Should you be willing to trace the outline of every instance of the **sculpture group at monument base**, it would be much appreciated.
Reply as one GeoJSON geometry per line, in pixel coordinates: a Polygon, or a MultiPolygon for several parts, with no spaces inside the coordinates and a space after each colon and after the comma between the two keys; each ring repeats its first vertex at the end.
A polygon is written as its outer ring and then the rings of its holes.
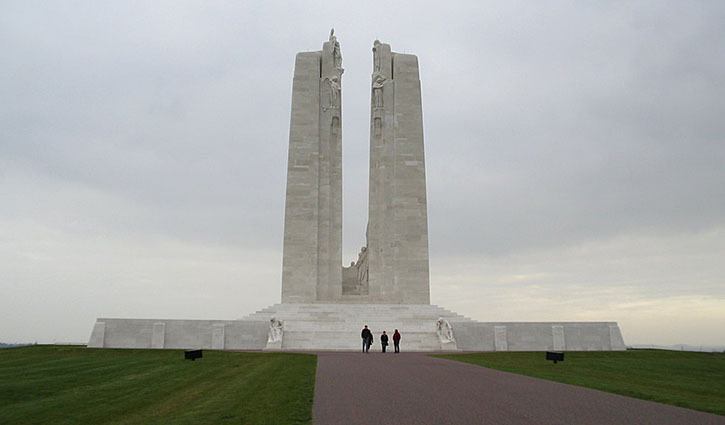
{"type": "Polygon", "coordinates": [[[590,351],[624,350],[625,346],[617,322],[478,322],[437,306],[425,304],[329,304],[323,303],[285,304],[271,306],[238,320],[165,320],[143,319],[98,319],[88,344],[88,348],[131,348],[314,351],[320,350],[357,351],[361,349],[361,328],[367,324],[374,336],[373,351],[380,351],[379,337],[384,329],[389,335],[397,328],[402,334],[401,346],[403,351],[437,352],[442,351],[543,351],[547,350],[590,351]]]}

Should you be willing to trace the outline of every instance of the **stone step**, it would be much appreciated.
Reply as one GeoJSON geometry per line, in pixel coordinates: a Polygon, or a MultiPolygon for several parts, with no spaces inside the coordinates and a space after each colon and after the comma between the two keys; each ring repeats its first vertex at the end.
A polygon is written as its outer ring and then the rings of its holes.
{"type": "MultiPolygon", "coordinates": [[[[365,324],[371,329],[383,330],[400,329],[417,329],[434,331],[436,327],[437,318],[379,318],[373,319],[337,318],[326,320],[322,320],[318,318],[305,318],[293,317],[278,315],[277,318],[285,323],[285,329],[292,329],[288,326],[296,326],[295,324],[311,328],[318,327],[349,329],[351,330],[356,329],[361,330],[365,324]]],[[[248,320],[267,321],[272,318],[261,318],[257,318],[248,320]]]]}
{"type": "MultiPolygon", "coordinates": [[[[305,349],[356,350],[360,350],[362,346],[362,342],[359,333],[331,332],[318,331],[316,332],[291,332],[285,332],[283,342],[283,348],[290,349],[305,349]]],[[[430,333],[406,333],[401,341],[401,345],[408,351],[434,351],[440,349],[440,344],[436,334],[430,333]]],[[[379,337],[375,337],[373,347],[380,348],[380,344],[379,337]]],[[[389,344],[392,348],[392,339],[389,344]]]]}
{"type": "MultiPolygon", "coordinates": [[[[323,336],[327,337],[336,336],[342,336],[346,338],[351,337],[355,339],[361,339],[361,334],[360,330],[348,331],[350,330],[333,330],[318,329],[314,330],[286,330],[284,333],[284,337],[314,336],[323,336]]],[[[401,333],[402,338],[409,339],[429,339],[436,340],[438,339],[436,331],[406,331],[401,333]]],[[[373,332],[373,336],[376,341],[380,338],[381,332],[373,332]]],[[[392,332],[387,335],[392,339],[392,332]]]]}
{"type": "MultiPolygon", "coordinates": [[[[362,327],[357,323],[349,324],[338,322],[327,323],[321,322],[313,322],[288,320],[284,322],[284,331],[308,331],[321,330],[329,332],[346,332],[361,333],[362,327]]],[[[427,322],[423,323],[417,322],[391,322],[387,323],[375,322],[367,322],[368,328],[375,334],[386,330],[390,335],[397,328],[401,333],[418,332],[423,332],[436,333],[436,328],[435,322],[427,322]]]]}
{"type": "Polygon", "coordinates": [[[419,305],[411,304],[407,305],[377,304],[275,304],[264,309],[262,311],[273,310],[302,311],[343,311],[347,312],[358,311],[373,311],[377,310],[400,311],[437,311],[450,312],[449,310],[433,305],[419,305]]]}
{"type": "Polygon", "coordinates": [[[252,314],[246,317],[265,316],[270,316],[274,315],[281,316],[285,315],[299,317],[367,317],[371,318],[380,317],[400,317],[423,318],[433,318],[437,319],[439,317],[471,320],[463,316],[453,313],[449,313],[437,311],[391,311],[387,310],[373,311],[336,311],[332,310],[304,311],[299,311],[279,309],[280,310],[261,311],[252,314]]]}
{"type": "Polygon", "coordinates": [[[272,311],[274,312],[256,313],[253,315],[285,315],[299,317],[368,317],[372,318],[377,317],[412,317],[416,318],[423,317],[433,318],[444,317],[454,317],[457,315],[442,314],[438,312],[434,313],[426,312],[377,312],[373,311],[367,312],[344,312],[322,311],[313,312],[281,311],[272,311]]]}

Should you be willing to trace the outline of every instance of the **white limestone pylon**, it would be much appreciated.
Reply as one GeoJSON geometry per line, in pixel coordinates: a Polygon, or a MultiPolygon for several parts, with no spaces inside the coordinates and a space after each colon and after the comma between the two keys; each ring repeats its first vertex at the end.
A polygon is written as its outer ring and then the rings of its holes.
{"type": "Polygon", "coordinates": [[[430,302],[427,207],[422,115],[422,104],[418,60],[415,55],[392,52],[389,45],[376,40],[373,47],[373,67],[371,97],[369,201],[369,219],[367,233],[368,302],[426,304],[430,302]]]}
{"type": "Polygon", "coordinates": [[[339,43],[332,32],[329,41],[325,42],[321,51],[298,53],[295,63],[292,98],[285,210],[282,285],[282,302],[310,302],[339,299],[342,291],[342,202],[341,97],[342,59],[339,43]]]}

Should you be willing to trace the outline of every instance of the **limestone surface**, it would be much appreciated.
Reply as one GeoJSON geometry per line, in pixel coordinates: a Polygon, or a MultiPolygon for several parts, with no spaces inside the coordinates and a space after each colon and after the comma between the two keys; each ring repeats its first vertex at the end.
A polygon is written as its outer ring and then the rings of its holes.
{"type": "Polygon", "coordinates": [[[329,41],[324,43],[321,51],[299,53],[296,58],[293,84],[284,226],[282,297],[282,302],[310,302],[339,299],[342,291],[342,205],[341,94],[342,60],[339,43],[332,32],[329,41]]]}
{"type": "Polygon", "coordinates": [[[87,346],[91,348],[130,348],[185,349],[247,350],[261,350],[267,346],[269,325],[266,321],[212,320],[186,320],[99,318],[95,324],[87,346]]]}
{"type": "Polygon", "coordinates": [[[422,103],[417,56],[392,52],[390,46],[376,40],[373,47],[373,69],[371,93],[369,208],[366,251],[367,255],[368,302],[426,304],[430,302],[426,185],[422,119],[422,103]]]}

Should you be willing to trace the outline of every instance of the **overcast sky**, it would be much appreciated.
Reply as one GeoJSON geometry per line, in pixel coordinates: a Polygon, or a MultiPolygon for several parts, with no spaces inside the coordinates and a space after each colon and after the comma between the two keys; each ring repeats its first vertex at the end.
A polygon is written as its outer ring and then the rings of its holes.
{"type": "Polygon", "coordinates": [[[280,301],[282,234],[292,76],[295,52],[319,50],[334,25],[343,53],[344,263],[352,261],[363,242],[367,218],[369,95],[373,40],[390,43],[394,51],[417,54],[421,68],[428,187],[432,302],[481,321],[580,320],[618,320],[627,344],[725,344],[725,5],[722,1],[556,2],[361,2],[98,2],[44,2],[0,0],[0,341],[87,341],[96,317],[235,319],[280,301]]]}

